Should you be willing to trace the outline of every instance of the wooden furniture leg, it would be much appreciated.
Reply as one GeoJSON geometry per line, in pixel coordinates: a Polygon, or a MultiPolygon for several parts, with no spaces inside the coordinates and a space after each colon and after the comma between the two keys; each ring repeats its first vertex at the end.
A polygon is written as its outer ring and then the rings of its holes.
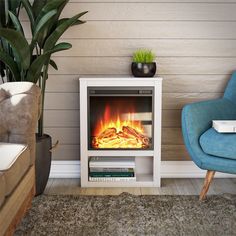
{"type": "Polygon", "coordinates": [[[210,185],[213,179],[215,172],[216,171],[212,171],[208,170],[206,174],[205,180],[204,181],[204,185],[200,194],[199,200],[204,200],[208,191],[210,185]]]}

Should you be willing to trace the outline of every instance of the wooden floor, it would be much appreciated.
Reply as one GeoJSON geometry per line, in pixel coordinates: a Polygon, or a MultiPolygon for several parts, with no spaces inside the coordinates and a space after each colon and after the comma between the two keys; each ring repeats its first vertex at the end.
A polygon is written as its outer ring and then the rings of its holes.
{"type": "MultiPolygon", "coordinates": [[[[156,195],[160,194],[165,195],[199,195],[201,189],[203,184],[203,179],[162,179],[162,188],[80,188],[80,179],[49,179],[45,192],[45,194],[56,195],[66,194],[67,195],[116,195],[126,192],[137,195],[156,195]]],[[[226,178],[222,179],[216,178],[218,179],[214,179],[212,184],[210,187],[208,194],[218,194],[227,193],[236,194],[236,179],[232,179],[226,178]]]]}

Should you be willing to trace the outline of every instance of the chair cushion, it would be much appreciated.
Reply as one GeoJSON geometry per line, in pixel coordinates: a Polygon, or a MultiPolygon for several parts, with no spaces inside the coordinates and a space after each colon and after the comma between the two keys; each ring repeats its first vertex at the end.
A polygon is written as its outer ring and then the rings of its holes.
{"type": "Polygon", "coordinates": [[[210,128],[200,136],[200,145],[204,152],[210,155],[231,159],[236,159],[236,134],[234,133],[226,133],[228,134],[222,133],[218,133],[214,128],[210,128]]]}
{"type": "Polygon", "coordinates": [[[6,188],[5,183],[5,179],[3,173],[0,173],[0,209],[1,207],[2,206],[5,199],[5,186],[6,188]]]}
{"type": "Polygon", "coordinates": [[[0,144],[0,154],[1,152],[0,161],[0,171],[4,176],[6,184],[5,192],[5,196],[8,196],[12,192],[26,172],[30,166],[30,152],[27,146],[21,144],[1,143],[0,144]]]}

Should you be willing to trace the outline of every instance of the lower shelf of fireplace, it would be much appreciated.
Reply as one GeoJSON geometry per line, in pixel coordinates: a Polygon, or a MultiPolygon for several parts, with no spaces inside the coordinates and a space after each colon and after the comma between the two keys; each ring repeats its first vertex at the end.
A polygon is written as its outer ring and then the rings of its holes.
{"type": "Polygon", "coordinates": [[[81,187],[159,187],[160,183],[159,166],[156,161],[155,156],[139,156],[143,152],[135,152],[138,156],[131,156],[132,153],[128,152],[125,152],[126,155],[122,156],[115,156],[116,152],[111,153],[109,150],[109,153],[114,155],[106,156],[91,156],[87,158],[86,167],[87,170],[81,182],[81,187]]]}

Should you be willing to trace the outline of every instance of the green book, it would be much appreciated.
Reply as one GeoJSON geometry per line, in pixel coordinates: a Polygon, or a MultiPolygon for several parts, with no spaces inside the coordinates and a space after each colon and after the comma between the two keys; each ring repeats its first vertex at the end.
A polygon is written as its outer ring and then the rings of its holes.
{"type": "Polygon", "coordinates": [[[90,172],[89,175],[91,177],[133,177],[135,176],[134,172],[90,172]]]}

